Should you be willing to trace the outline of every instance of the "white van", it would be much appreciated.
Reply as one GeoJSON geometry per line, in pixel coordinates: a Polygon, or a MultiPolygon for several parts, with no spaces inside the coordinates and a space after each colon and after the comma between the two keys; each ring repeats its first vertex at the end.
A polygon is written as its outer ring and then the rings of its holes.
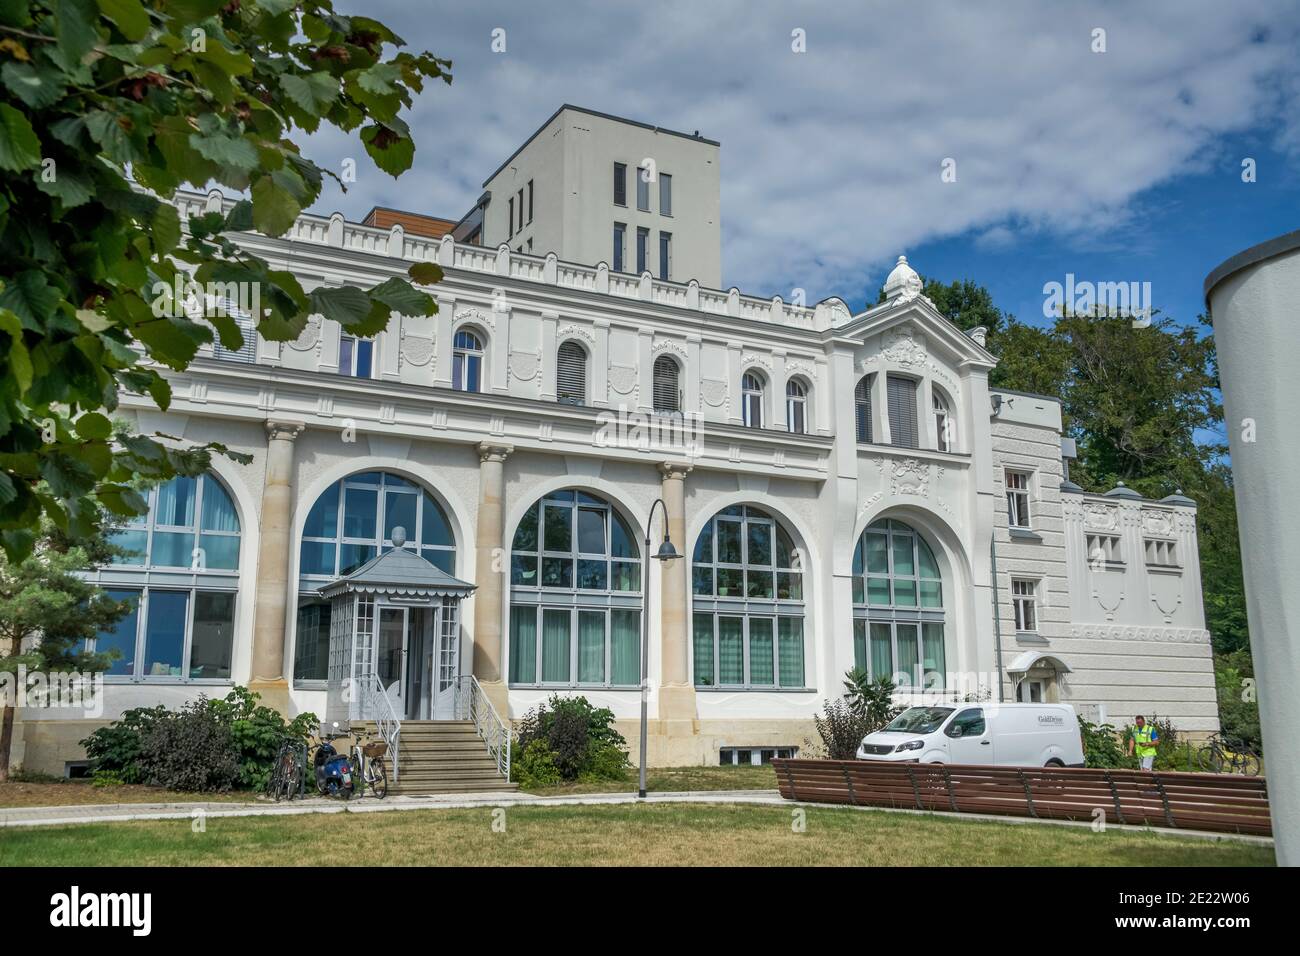
{"type": "Polygon", "coordinates": [[[1084,766],[1083,743],[1074,709],[1070,704],[983,703],[916,706],[908,708],[885,727],[864,737],[856,754],[859,759],[883,761],[1018,766],[1084,766]]]}

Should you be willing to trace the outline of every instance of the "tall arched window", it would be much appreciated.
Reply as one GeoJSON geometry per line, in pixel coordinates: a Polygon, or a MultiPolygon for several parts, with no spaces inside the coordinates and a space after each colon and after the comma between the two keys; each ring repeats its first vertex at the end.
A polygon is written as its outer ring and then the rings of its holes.
{"type": "Polygon", "coordinates": [[[667,355],[661,355],[655,360],[653,368],[653,404],[655,412],[664,413],[677,413],[681,411],[681,391],[679,383],[680,369],[676,360],[667,355]]]}
{"type": "Polygon", "coordinates": [[[392,531],[399,526],[406,532],[406,546],[449,574],[454,574],[456,543],[445,511],[431,494],[411,480],[392,473],[373,471],[355,474],[334,483],[317,498],[307,516],[300,545],[298,622],[295,645],[295,681],[324,681],[327,675],[330,607],[315,594],[322,585],[351,572],[381,552],[392,549],[392,531]]]}
{"type": "Polygon", "coordinates": [[[891,374],[886,377],[887,409],[891,444],[902,447],[915,448],[919,447],[919,437],[917,403],[918,382],[911,378],[891,374]]]}
{"type": "Polygon", "coordinates": [[[548,494],[534,504],[522,518],[512,541],[509,654],[509,682],[516,686],[633,687],[640,684],[640,637],[642,574],[641,555],[630,527],[606,500],[580,491],[564,490],[548,494]]]}
{"type": "Polygon", "coordinates": [[[557,351],[557,399],[560,403],[581,406],[586,404],[587,354],[584,348],[576,342],[570,340],[563,343],[557,351]]]}
{"type": "Polygon", "coordinates": [[[936,387],[932,392],[932,399],[937,449],[946,452],[954,451],[955,446],[955,424],[947,401],[936,387]]]}
{"type": "Polygon", "coordinates": [[[856,435],[858,442],[869,443],[873,441],[871,391],[873,376],[869,375],[859,380],[855,389],[856,435]]]}
{"type": "Polygon", "coordinates": [[[942,577],[932,549],[919,533],[899,520],[881,520],[865,529],[855,549],[852,568],[855,666],[868,672],[872,678],[889,677],[902,689],[943,689],[946,683],[944,640],[944,610],[942,577]]]}
{"type": "Polygon", "coordinates": [[[709,521],[696,541],[692,562],[694,680],[697,687],[755,688],[804,687],[804,612],[802,560],[789,534],[772,516],[756,507],[737,505],[722,510],[709,521]]]}
{"type": "Polygon", "coordinates": [[[742,417],[744,425],[748,427],[763,428],[763,413],[764,381],[757,373],[751,372],[742,376],[741,388],[742,396],[742,417]]]}
{"type": "Polygon", "coordinates": [[[483,341],[475,332],[463,328],[454,335],[453,351],[452,383],[455,390],[474,392],[481,391],[484,353],[483,341]]]}
{"type": "Polygon", "coordinates": [[[801,380],[793,378],[787,381],[786,390],[786,408],[787,428],[790,433],[802,434],[807,432],[807,388],[801,380]]]}
{"type": "Polygon", "coordinates": [[[128,602],[132,610],[110,631],[97,636],[94,649],[100,652],[116,649],[120,654],[107,673],[110,677],[171,682],[230,681],[239,564],[240,522],[229,492],[209,473],[198,478],[178,477],[148,491],[148,514],[130,521],[111,538],[128,552],[114,564],[91,573],[110,599],[128,602]]]}

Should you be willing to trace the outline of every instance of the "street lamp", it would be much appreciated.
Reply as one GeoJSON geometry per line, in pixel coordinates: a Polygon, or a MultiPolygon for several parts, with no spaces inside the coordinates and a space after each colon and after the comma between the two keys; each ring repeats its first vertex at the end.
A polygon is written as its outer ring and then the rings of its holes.
{"type": "Polygon", "coordinates": [[[638,798],[646,798],[646,776],[648,721],[648,620],[650,603],[649,599],[650,585],[649,562],[651,539],[650,530],[656,506],[662,510],[664,523],[664,541],[654,555],[655,560],[666,562],[680,557],[670,538],[666,508],[661,497],[653,503],[647,520],[644,544],[644,564],[642,627],[640,736],[639,783],[638,798]]]}

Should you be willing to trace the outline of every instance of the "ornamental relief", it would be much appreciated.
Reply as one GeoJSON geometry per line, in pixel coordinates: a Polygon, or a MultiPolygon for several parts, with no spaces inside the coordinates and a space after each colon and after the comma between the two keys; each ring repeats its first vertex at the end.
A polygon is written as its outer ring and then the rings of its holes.
{"type": "Polygon", "coordinates": [[[622,395],[630,395],[635,391],[637,380],[637,369],[633,366],[625,366],[612,363],[609,368],[607,378],[609,387],[612,392],[622,395]]]}
{"type": "Polygon", "coordinates": [[[1171,643],[1209,643],[1209,631],[1196,628],[1164,627],[1147,627],[1131,625],[1076,625],[1071,627],[1071,637],[1095,640],[1126,640],[1171,643]]]}
{"type": "Polygon", "coordinates": [[[902,367],[920,370],[926,367],[928,360],[925,337],[909,327],[900,327],[887,331],[882,337],[882,345],[881,354],[885,360],[902,367]]]}
{"type": "Polygon", "coordinates": [[[809,363],[797,361],[788,361],[786,365],[786,370],[787,376],[801,376],[811,381],[814,379],[815,371],[814,366],[809,363]]]}
{"type": "Polygon", "coordinates": [[[1083,506],[1084,523],[1086,528],[1104,531],[1116,530],[1119,524],[1119,518],[1118,509],[1097,503],[1090,503],[1083,506]]]}
{"type": "Polygon", "coordinates": [[[1142,516],[1142,526],[1145,533],[1160,536],[1171,536],[1174,532],[1174,516],[1171,512],[1155,511],[1143,511],[1142,516]]]}
{"type": "Polygon", "coordinates": [[[320,343],[323,318],[320,314],[312,314],[303,329],[295,340],[289,343],[290,347],[297,351],[305,352],[314,349],[320,343]]]}
{"type": "Polygon", "coordinates": [[[470,307],[454,312],[454,324],[458,325],[464,322],[471,322],[495,331],[495,315],[476,308],[470,307]]]}
{"type": "Polygon", "coordinates": [[[509,373],[512,378],[522,381],[529,381],[540,377],[542,365],[542,353],[539,348],[536,352],[531,352],[512,350],[509,357],[509,373]]]}
{"type": "Polygon", "coordinates": [[[557,334],[557,339],[561,342],[569,338],[579,338],[586,342],[590,347],[594,348],[595,344],[595,336],[587,329],[573,324],[569,324],[558,329],[557,334]]]}
{"type": "Polygon", "coordinates": [[[651,351],[652,355],[656,355],[665,352],[670,352],[682,360],[683,364],[687,359],[687,354],[685,348],[679,344],[670,340],[662,340],[653,345],[651,351]]]}
{"type": "Polygon", "coordinates": [[[702,401],[707,405],[717,408],[726,404],[728,396],[728,384],[725,380],[709,379],[702,379],[700,386],[700,393],[702,401]]]}
{"type": "Polygon", "coordinates": [[[932,466],[916,459],[893,460],[881,458],[876,461],[883,477],[889,479],[891,495],[916,495],[928,498],[932,477],[932,466]]]}
{"type": "Polygon", "coordinates": [[[741,361],[741,368],[747,368],[758,366],[770,373],[772,370],[772,361],[770,356],[766,357],[755,353],[743,353],[741,361]]]}
{"type": "Polygon", "coordinates": [[[433,361],[435,354],[435,341],[433,337],[416,335],[403,331],[399,353],[402,363],[417,366],[424,366],[429,364],[433,361]]]}

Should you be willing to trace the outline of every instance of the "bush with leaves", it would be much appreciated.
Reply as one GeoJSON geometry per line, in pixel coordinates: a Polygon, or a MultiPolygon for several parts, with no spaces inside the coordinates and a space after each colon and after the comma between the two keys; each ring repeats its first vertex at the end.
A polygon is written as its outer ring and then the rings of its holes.
{"type": "MultiPolygon", "coordinates": [[[[541,744],[560,778],[566,780],[591,779],[623,779],[629,767],[626,741],[613,726],[614,716],[610,709],[593,707],[584,696],[562,697],[556,694],[547,702],[526,713],[516,725],[515,754],[535,753],[532,759],[540,760],[541,744]]],[[[522,771],[514,777],[522,783],[522,771]]]]}
{"type": "Polygon", "coordinates": [[[537,789],[558,785],[562,779],[560,772],[555,763],[552,751],[544,739],[535,738],[516,752],[511,764],[512,776],[519,785],[526,789],[537,789]]]}
{"type": "Polygon", "coordinates": [[[318,718],[311,712],[300,714],[289,723],[277,710],[257,704],[260,696],[243,687],[236,687],[222,700],[209,701],[209,706],[217,717],[229,726],[232,739],[238,753],[239,765],[238,786],[242,789],[264,790],[281,744],[286,740],[306,742],[319,724],[318,718]]]}
{"type": "MultiPolygon", "coordinates": [[[[172,447],[137,431],[117,429],[110,420],[124,390],[147,396],[162,411],[171,404],[171,386],[163,370],[184,371],[214,331],[225,348],[238,349],[244,338],[233,315],[209,308],[197,322],[168,290],[187,282],[258,291],[257,331],[268,341],[292,341],[317,312],[361,337],[384,329],[392,313],[427,316],[437,310],[433,298],[397,275],[369,289],[326,285],[307,293],[292,273],[242,249],[230,234],[252,231],[281,237],[320,195],[324,176],[341,177],[304,156],[296,139],[322,130],[354,133],[377,168],[395,177],[412,166],[415,145],[403,115],[429,79],[450,82],[449,61],[403,50],[404,41],[377,19],[337,13],[331,0],[3,0],[0,4],[0,314],[0,547],[16,562],[31,553],[43,514],[77,538],[96,526],[95,501],[122,517],[145,514],[146,501],[133,487],[137,477],[157,481],[206,471],[210,452],[233,454],[218,444],[172,447]],[[172,200],[183,185],[205,190],[213,182],[250,197],[182,221],[172,200]]],[[[437,264],[424,262],[407,270],[411,281],[431,285],[442,278],[437,264]]]]}
{"type": "Polygon", "coordinates": [[[1083,743],[1085,766],[1091,768],[1116,769],[1130,767],[1134,763],[1126,756],[1125,749],[1121,744],[1115,728],[1109,724],[1095,724],[1078,714],[1079,727],[1083,743]]]}
{"type": "Polygon", "coordinates": [[[855,759],[858,748],[864,736],[870,732],[871,721],[863,714],[857,711],[846,698],[824,701],[822,713],[814,716],[814,724],[825,747],[825,755],[828,759],[841,760],[855,759]]]}
{"type": "Polygon", "coordinates": [[[220,718],[206,699],[201,698],[185,705],[178,711],[167,713],[153,723],[141,740],[138,760],[146,783],[173,790],[197,792],[219,792],[231,790],[239,780],[239,754],[231,733],[230,724],[220,718]]]}
{"type": "Polygon", "coordinates": [[[883,676],[872,680],[865,670],[856,667],[845,673],[844,685],[846,701],[855,714],[862,718],[870,733],[886,725],[904,709],[894,703],[893,697],[897,686],[888,678],[883,676]]]}
{"type": "Polygon", "coordinates": [[[91,762],[92,772],[97,775],[101,773],[114,775],[124,783],[145,783],[144,768],[140,761],[142,742],[156,722],[166,717],[169,711],[163,706],[130,709],[124,712],[120,719],[107,726],[97,729],[80,742],[91,762]]]}

